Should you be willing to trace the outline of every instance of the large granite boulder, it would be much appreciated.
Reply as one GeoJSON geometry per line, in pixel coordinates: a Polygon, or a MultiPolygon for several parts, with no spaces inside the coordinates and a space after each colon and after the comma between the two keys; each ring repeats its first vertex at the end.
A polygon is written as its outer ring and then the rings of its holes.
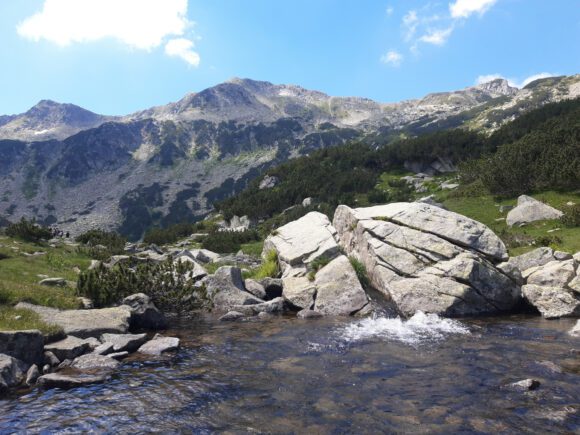
{"type": "Polygon", "coordinates": [[[556,209],[533,198],[526,195],[521,195],[518,199],[517,206],[508,213],[506,218],[506,222],[509,226],[522,225],[532,222],[551,219],[558,219],[562,217],[563,213],[559,210],[556,209]]]}
{"type": "Polygon", "coordinates": [[[150,329],[155,330],[167,328],[167,320],[163,314],[154,304],[151,300],[150,297],[142,293],[138,293],[127,297],[122,302],[123,306],[127,307],[130,312],[130,318],[129,323],[132,328],[143,329],[150,329]]]}
{"type": "Polygon", "coordinates": [[[17,386],[23,381],[26,374],[27,367],[23,362],[8,355],[0,354],[0,393],[3,393],[10,388],[17,386]]]}
{"type": "Polygon", "coordinates": [[[561,261],[555,260],[527,269],[523,274],[526,284],[522,288],[523,295],[526,301],[540,312],[545,318],[576,317],[580,316],[580,268],[577,259],[561,255],[560,258],[569,258],[561,261]]]}
{"type": "Polygon", "coordinates": [[[534,250],[518,256],[510,257],[507,263],[518,268],[523,275],[527,270],[544,265],[552,261],[556,260],[553,249],[549,247],[541,247],[534,250]]]}
{"type": "Polygon", "coordinates": [[[35,364],[42,366],[44,359],[44,339],[42,333],[37,330],[24,330],[20,331],[0,331],[0,354],[4,354],[22,361],[30,365],[35,364]]]}
{"type": "Polygon", "coordinates": [[[461,316],[502,312],[514,309],[521,301],[521,291],[514,279],[496,266],[498,262],[507,259],[507,251],[502,241],[485,225],[463,216],[428,204],[412,203],[394,203],[389,205],[355,209],[344,206],[337,207],[333,222],[339,236],[342,248],[349,254],[360,260],[365,267],[372,285],[394,303],[401,314],[411,316],[419,310],[450,316],[461,316]]]}
{"type": "Polygon", "coordinates": [[[314,302],[314,310],[324,315],[351,315],[361,310],[368,302],[367,296],[359,281],[355,271],[349,260],[346,256],[341,255],[322,268],[316,273],[314,281],[316,288],[316,298],[314,302]]]}
{"type": "Polygon", "coordinates": [[[98,337],[105,333],[127,333],[129,326],[129,321],[131,314],[129,307],[125,306],[109,308],[82,310],[60,310],[21,302],[15,306],[17,308],[30,309],[38,314],[44,322],[56,325],[61,327],[67,335],[71,335],[82,338],[94,337],[98,337]]]}
{"type": "Polygon", "coordinates": [[[308,273],[310,264],[316,260],[322,258],[332,259],[339,255],[339,249],[336,239],[336,231],[325,214],[317,212],[310,212],[304,216],[279,228],[265,240],[263,251],[264,258],[273,249],[277,254],[283,277],[294,276],[303,276],[308,273]]]}
{"type": "Polygon", "coordinates": [[[240,268],[228,266],[223,266],[218,269],[213,276],[209,277],[207,284],[207,291],[208,297],[212,300],[214,309],[223,312],[234,310],[236,306],[259,304],[265,302],[246,291],[240,268]]]}

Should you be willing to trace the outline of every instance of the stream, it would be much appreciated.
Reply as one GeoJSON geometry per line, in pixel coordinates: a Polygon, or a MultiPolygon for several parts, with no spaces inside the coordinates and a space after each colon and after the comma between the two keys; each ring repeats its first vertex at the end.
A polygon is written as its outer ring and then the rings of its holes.
{"type": "Polygon", "coordinates": [[[74,433],[90,431],[113,433],[139,432],[254,433],[462,433],[580,433],[580,339],[565,334],[576,322],[569,319],[548,321],[536,316],[514,316],[453,320],[419,313],[407,321],[379,317],[366,319],[330,318],[304,320],[288,317],[232,323],[220,322],[207,314],[176,321],[167,335],[180,336],[182,347],[177,354],[153,360],[136,355],[130,357],[109,383],[69,390],[22,390],[0,401],[0,433],[23,432],[49,432],[74,433]],[[542,384],[537,390],[524,392],[511,391],[502,386],[527,378],[538,379],[542,384]]]}

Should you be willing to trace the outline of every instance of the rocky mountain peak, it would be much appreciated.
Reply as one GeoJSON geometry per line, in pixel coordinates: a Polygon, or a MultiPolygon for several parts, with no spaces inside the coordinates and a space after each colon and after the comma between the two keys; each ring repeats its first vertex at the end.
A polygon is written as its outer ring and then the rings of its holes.
{"type": "Polygon", "coordinates": [[[502,78],[499,78],[483,83],[475,87],[479,89],[490,94],[490,95],[495,97],[500,96],[513,96],[518,92],[518,88],[510,86],[508,81],[502,78]]]}

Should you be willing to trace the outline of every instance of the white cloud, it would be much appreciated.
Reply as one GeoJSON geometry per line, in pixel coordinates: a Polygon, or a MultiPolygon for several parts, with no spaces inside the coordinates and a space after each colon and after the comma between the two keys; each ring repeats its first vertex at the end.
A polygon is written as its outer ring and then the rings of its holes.
{"type": "Polygon", "coordinates": [[[556,75],[551,73],[545,72],[535,74],[525,78],[521,81],[516,79],[506,77],[498,73],[494,74],[481,75],[476,78],[475,85],[486,83],[499,78],[507,80],[509,85],[513,87],[522,88],[534,81],[539,79],[551,77],[556,75]]]}
{"type": "Polygon", "coordinates": [[[445,43],[453,31],[453,27],[451,26],[445,29],[433,30],[424,35],[419,38],[421,41],[426,43],[440,46],[445,44],[445,43]]]}
{"type": "Polygon", "coordinates": [[[404,39],[408,41],[412,39],[416,31],[419,21],[417,12],[415,10],[411,10],[402,18],[402,23],[404,30],[404,39]]]}
{"type": "Polygon", "coordinates": [[[394,50],[391,50],[381,56],[380,59],[381,63],[391,65],[396,67],[400,65],[403,59],[403,55],[398,52],[394,50]]]}
{"type": "MultiPolygon", "coordinates": [[[[106,39],[114,39],[134,49],[151,50],[161,46],[169,39],[179,38],[182,50],[184,46],[183,36],[193,24],[187,19],[188,0],[44,0],[42,9],[18,24],[17,31],[20,36],[35,41],[45,40],[61,46],[66,46],[76,43],[86,43],[106,39]]],[[[187,49],[178,55],[192,65],[195,52],[186,53],[187,49]]],[[[172,46],[173,53],[178,47],[172,46]]]]}
{"type": "Polygon", "coordinates": [[[519,87],[524,87],[530,83],[536,80],[555,76],[555,74],[550,73],[546,72],[542,72],[542,73],[535,74],[524,79],[521,83],[519,87]]]}
{"type": "Polygon", "coordinates": [[[197,67],[200,62],[200,57],[198,53],[193,50],[194,46],[194,42],[184,38],[170,39],[165,46],[165,53],[170,56],[178,57],[182,59],[192,66],[197,67]]]}
{"type": "Polygon", "coordinates": [[[389,6],[387,7],[385,13],[386,11],[387,16],[391,16],[393,14],[394,10],[395,9],[391,6],[389,6]]]}
{"type": "Polygon", "coordinates": [[[455,0],[454,2],[449,4],[449,8],[450,12],[452,18],[456,19],[461,18],[467,18],[475,13],[482,15],[488,10],[495,4],[497,0],[455,0]]]}

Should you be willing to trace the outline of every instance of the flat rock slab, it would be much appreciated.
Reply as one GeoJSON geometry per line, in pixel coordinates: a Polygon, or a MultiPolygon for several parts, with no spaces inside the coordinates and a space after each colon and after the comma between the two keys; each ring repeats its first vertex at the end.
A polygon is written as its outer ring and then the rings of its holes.
{"type": "Polygon", "coordinates": [[[128,331],[131,314],[130,309],[125,306],[109,308],[82,310],[58,310],[53,308],[43,307],[27,303],[18,303],[15,308],[22,308],[29,309],[37,313],[44,322],[62,327],[66,334],[82,338],[95,337],[99,337],[105,333],[117,333],[122,334],[128,331]]]}
{"type": "Polygon", "coordinates": [[[101,336],[101,340],[104,344],[109,343],[113,343],[113,352],[121,352],[126,351],[131,352],[135,351],[148,340],[146,334],[110,334],[108,333],[101,336]]]}
{"type": "Polygon", "coordinates": [[[52,373],[39,377],[37,383],[44,388],[50,389],[51,388],[60,388],[65,389],[79,387],[94,384],[105,382],[109,379],[110,375],[106,374],[93,375],[85,374],[72,375],[72,374],[52,373]]]}
{"type": "Polygon", "coordinates": [[[46,345],[43,349],[52,353],[61,361],[68,359],[71,360],[84,354],[92,350],[95,344],[92,340],[79,338],[74,336],[69,336],[62,340],[46,345]]]}
{"type": "Polygon", "coordinates": [[[152,355],[160,355],[165,352],[173,351],[178,349],[180,344],[180,339],[173,337],[168,337],[156,336],[154,339],[146,343],[139,348],[138,352],[145,354],[152,355]]]}
{"type": "Polygon", "coordinates": [[[66,280],[63,278],[56,277],[58,278],[46,278],[40,281],[38,285],[51,286],[55,287],[53,286],[65,287],[67,284],[66,280]]]}
{"type": "Polygon", "coordinates": [[[71,367],[81,370],[96,369],[114,369],[118,368],[120,364],[117,360],[107,356],[95,354],[87,354],[79,357],[75,359],[71,365],[71,367]]]}

